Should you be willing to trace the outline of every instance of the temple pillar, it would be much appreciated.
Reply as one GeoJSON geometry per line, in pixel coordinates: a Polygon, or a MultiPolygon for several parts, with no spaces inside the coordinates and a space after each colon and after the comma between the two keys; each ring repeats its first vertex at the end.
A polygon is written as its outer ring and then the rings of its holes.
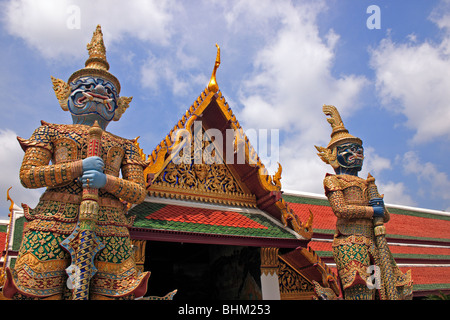
{"type": "Polygon", "coordinates": [[[146,240],[138,240],[132,239],[132,245],[133,245],[135,261],[136,265],[136,269],[142,272],[144,271],[145,255],[146,240]]]}
{"type": "Polygon", "coordinates": [[[278,248],[261,248],[260,254],[261,256],[261,282],[262,300],[280,300],[280,292],[278,274],[278,248]]]}

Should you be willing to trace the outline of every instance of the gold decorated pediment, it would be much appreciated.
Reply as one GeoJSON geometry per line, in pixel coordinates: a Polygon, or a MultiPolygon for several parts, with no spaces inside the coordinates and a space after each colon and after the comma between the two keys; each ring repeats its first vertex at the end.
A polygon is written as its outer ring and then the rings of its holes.
{"type": "Polygon", "coordinates": [[[312,217],[304,224],[289,208],[288,203],[280,201],[282,187],[281,180],[282,167],[280,163],[274,175],[270,174],[240,124],[219,88],[216,77],[216,72],[220,64],[220,50],[217,45],[217,54],[211,79],[208,85],[160,143],[146,156],[138,146],[139,153],[146,165],[144,172],[148,192],[150,196],[178,199],[195,200],[217,203],[255,207],[268,211],[270,215],[282,220],[284,226],[291,228],[305,238],[310,239],[312,235],[312,217]],[[213,148],[214,152],[207,152],[205,157],[205,148],[214,146],[215,142],[202,140],[202,147],[198,153],[184,152],[186,146],[195,143],[195,126],[198,122],[202,123],[202,135],[205,129],[220,132],[223,139],[217,139],[226,145],[213,148]],[[222,151],[228,159],[234,158],[229,164],[223,161],[222,151]],[[233,130],[233,137],[228,136],[228,130],[233,130]]]}
{"type": "Polygon", "coordinates": [[[220,153],[212,140],[207,137],[204,128],[200,130],[194,130],[190,140],[181,148],[177,149],[176,153],[161,171],[154,176],[153,181],[149,189],[149,194],[155,196],[180,199],[197,200],[215,203],[219,203],[252,207],[256,207],[256,200],[254,195],[247,191],[245,185],[236,178],[230,169],[224,161],[220,153]]]}
{"type": "Polygon", "coordinates": [[[280,295],[282,300],[311,300],[314,295],[314,286],[311,280],[304,276],[300,271],[293,267],[281,257],[279,255],[278,281],[279,280],[280,295]]]}

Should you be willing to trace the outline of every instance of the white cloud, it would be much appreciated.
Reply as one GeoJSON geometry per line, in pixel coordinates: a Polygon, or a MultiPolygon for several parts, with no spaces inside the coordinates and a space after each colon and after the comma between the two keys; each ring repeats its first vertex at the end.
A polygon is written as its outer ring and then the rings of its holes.
{"type": "Polygon", "coordinates": [[[311,144],[304,143],[300,149],[294,139],[289,143],[284,144],[280,149],[280,163],[282,164],[283,170],[282,178],[281,182],[284,189],[300,191],[304,191],[322,194],[324,193],[323,183],[323,179],[327,173],[334,173],[332,168],[321,161],[316,154],[314,146],[311,144]]]}
{"type": "Polygon", "coordinates": [[[383,175],[382,172],[387,170],[388,171],[394,169],[390,159],[380,156],[373,147],[367,147],[364,151],[364,155],[365,157],[363,167],[359,175],[360,177],[365,178],[367,177],[369,173],[376,179],[376,182],[379,192],[384,195],[384,199],[385,203],[390,204],[406,205],[411,206],[416,206],[418,202],[415,202],[410,194],[410,191],[403,182],[395,182],[389,180],[390,175],[383,175]],[[386,176],[388,177],[386,182],[386,176]]]}
{"type": "Polygon", "coordinates": [[[450,190],[450,180],[447,173],[438,170],[438,169],[432,162],[422,162],[416,152],[410,151],[405,153],[402,159],[403,161],[403,168],[406,174],[415,175],[417,178],[418,183],[421,187],[418,191],[419,195],[436,199],[446,200],[450,200],[450,195],[448,191],[450,190]]]}
{"type": "Polygon", "coordinates": [[[324,40],[320,36],[315,19],[321,8],[317,8],[312,5],[297,6],[284,4],[283,10],[275,11],[279,20],[283,22],[279,30],[273,37],[266,39],[266,44],[257,54],[254,63],[254,73],[250,74],[246,83],[244,83],[242,102],[244,106],[242,117],[251,125],[257,124],[264,127],[274,126],[299,130],[316,130],[310,123],[321,123],[324,119],[321,109],[322,104],[335,104],[344,116],[357,107],[358,94],[366,83],[366,79],[362,76],[348,75],[336,78],[330,73],[333,63],[335,47],[339,37],[331,29],[324,40]],[[271,106],[271,115],[276,115],[275,123],[272,118],[261,112],[256,116],[260,107],[256,97],[271,106]]]}
{"type": "Polygon", "coordinates": [[[316,19],[319,13],[325,10],[324,2],[309,2],[300,4],[291,2],[263,2],[263,6],[270,6],[270,10],[253,10],[253,6],[245,6],[241,0],[228,15],[230,25],[242,25],[241,17],[250,15],[257,25],[263,40],[259,50],[254,54],[253,71],[249,73],[242,85],[239,98],[243,108],[236,112],[245,129],[252,128],[277,128],[287,135],[281,142],[280,151],[280,161],[283,166],[283,188],[323,193],[322,178],[332,168],[323,164],[317,155],[314,145],[327,144],[331,130],[322,111],[322,104],[335,104],[344,118],[358,107],[359,94],[368,81],[364,76],[352,75],[334,76],[331,70],[333,66],[336,47],[340,37],[331,29],[325,37],[320,37],[316,19]]]}
{"type": "Polygon", "coordinates": [[[33,189],[35,190],[26,189],[21,185],[19,177],[19,172],[24,153],[19,144],[16,138],[16,133],[10,130],[4,130],[0,129],[0,166],[2,173],[0,176],[0,191],[4,196],[0,197],[0,205],[3,209],[0,219],[4,219],[7,214],[7,210],[4,208],[8,208],[10,203],[6,201],[6,192],[9,187],[13,187],[10,191],[10,195],[13,201],[20,206],[21,203],[25,203],[33,207],[36,205],[40,196],[44,189],[33,189]]]}
{"type": "Polygon", "coordinates": [[[409,42],[403,43],[395,43],[389,38],[382,40],[378,47],[371,51],[371,65],[376,73],[376,87],[384,107],[394,112],[403,114],[406,118],[406,126],[416,131],[412,141],[416,143],[421,143],[442,137],[450,137],[450,128],[448,124],[450,120],[450,93],[448,89],[450,85],[450,79],[448,75],[450,71],[450,6],[446,6],[446,10],[432,13],[432,20],[443,30],[443,37],[440,43],[434,43],[430,41],[426,41],[419,43],[414,35],[409,36],[409,42]]]}
{"type": "MultiPolygon", "coordinates": [[[[141,77],[141,85],[145,88],[151,89],[154,93],[163,87],[171,89],[173,95],[178,96],[183,96],[189,93],[193,84],[201,84],[206,86],[208,80],[204,74],[196,74],[190,73],[189,67],[185,67],[181,65],[179,60],[172,56],[156,57],[149,52],[149,56],[140,69],[141,77]],[[184,73],[184,75],[180,77],[180,73],[184,73]]],[[[185,60],[190,60],[190,58],[186,56],[185,60]]]]}
{"type": "Polygon", "coordinates": [[[376,153],[374,147],[367,147],[364,151],[364,157],[365,157],[364,161],[363,168],[360,175],[362,177],[366,177],[369,173],[375,177],[379,175],[383,170],[389,170],[392,168],[390,159],[382,157],[376,153]]]}
{"type": "Polygon", "coordinates": [[[101,24],[107,46],[128,36],[133,36],[143,41],[147,41],[158,44],[167,45],[171,34],[170,25],[172,21],[172,13],[178,10],[178,6],[173,1],[137,0],[122,1],[118,0],[99,0],[95,1],[83,0],[76,1],[72,0],[19,0],[2,3],[2,22],[9,33],[25,40],[27,44],[36,49],[46,58],[57,58],[77,56],[84,53],[79,48],[85,46],[97,24],[101,24]],[[72,21],[74,12],[73,7],[79,8],[79,26],[72,29],[68,27],[68,21],[72,21]]]}
{"type": "Polygon", "coordinates": [[[442,29],[450,29],[450,1],[448,0],[442,0],[432,11],[430,15],[430,20],[434,22],[442,29]]]}
{"type": "Polygon", "coordinates": [[[413,199],[408,193],[408,191],[403,182],[395,183],[396,182],[381,183],[377,182],[377,186],[380,193],[384,194],[384,202],[387,204],[393,204],[409,206],[416,206],[417,202],[413,200],[413,199]]]}

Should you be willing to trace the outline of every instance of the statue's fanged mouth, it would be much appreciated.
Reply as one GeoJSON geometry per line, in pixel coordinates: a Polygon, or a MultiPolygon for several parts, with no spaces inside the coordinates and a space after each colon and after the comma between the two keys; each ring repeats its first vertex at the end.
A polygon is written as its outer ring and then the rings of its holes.
{"type": "Polygon", "coordinates": [[[365,157],[361,154],[355,153],[357,154],[354,154],[350,156],[349,156],[348,160],[350,161],[357,160],[363,160],[364,158],[365,157]]]}
{"type": "Polygon", "coordinates": [[[109,111],[112,111],[112,106],[111,108],[110,102],[114,99],[112,99],[107,96],[91,92],[82,92],[83,96],[84,97],[79,98],[77,101],[78,104],[83,104],[86,100],[93,101],[101,103],[105,105],[109,111]]]}

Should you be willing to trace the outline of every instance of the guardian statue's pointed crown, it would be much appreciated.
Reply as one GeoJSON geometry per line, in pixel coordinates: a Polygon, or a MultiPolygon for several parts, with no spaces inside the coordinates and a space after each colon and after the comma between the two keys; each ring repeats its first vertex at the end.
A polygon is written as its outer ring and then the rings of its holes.
{"type": "Polygon", "coordinates": [[[77,79],[81,77],[88,76],[101,76],[112,82],[116,87],[118,94],[120,91],[120,83],[115,76],[108,72],[109,68],[109,64],[106,58],[106,49],[103,40],[103,36],[101,26],[97,25],[96,29],[93,34],[91,41],[87,44],[87,48],[89,56],[85,63],[85,68],[79,70],[73,73],[69,78],[68,83],[72,82],[77,79]]]}
{"type": "Polygon", "coordinates": [[[331,165],[335,169],[339,167],[339,163],[337,157],[337,146],[347,143],[356,143],[362,146],[362,140],[350,134],[344,125],[340,115],[336,107],[331,105],[323,105],[323,111],[325,115],[330,117],[326,119],[332,128],[331,139],[326,148],[325,147],[315,146],[319,152],[318,154],[321,159],[326,163],[331,165]]]}

